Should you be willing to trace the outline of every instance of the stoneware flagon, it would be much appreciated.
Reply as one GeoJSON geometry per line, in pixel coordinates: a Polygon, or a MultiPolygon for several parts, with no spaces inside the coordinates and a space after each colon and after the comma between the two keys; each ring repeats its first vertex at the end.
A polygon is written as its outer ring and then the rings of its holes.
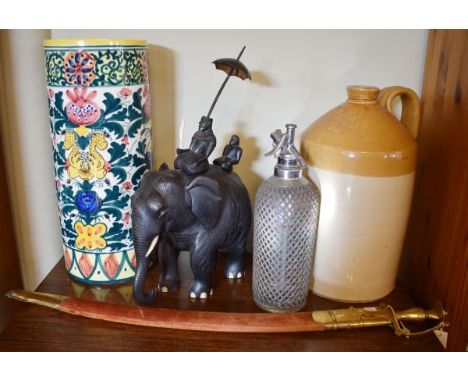
{"type": "Polygon", "coordinates": [[[367,86],[348,86],[348,100],[324,115],[311,125],[303,135],[302,153],[309,166],[309,175],[320,188],[322,197],[315,261],[310,285],[315,294],[336,300],[355,302],[373,301],[390,293],[394,287],[410,209],[414,181],[420,105],[417,95],[410,89],[398,86],[381,89],[367,86]],[[402,102],[401,122],[396,118],[392,111],[393,100],[399,97],[402,102]]]}
{"type": "Polygon", "coordinates": [[[44,41],[46,72],[49,101],[49,112],[54,158],[56,187],[63,242],[63,251],[67,270],[72,277],[82,282],[97,284],[110,284],[134,279],[136,264],[131,228],[130,200],[151,161],[151,149],[150,97],[148,75],[148,55],[145,41],[139,40],[48,40],[44,41]]]}

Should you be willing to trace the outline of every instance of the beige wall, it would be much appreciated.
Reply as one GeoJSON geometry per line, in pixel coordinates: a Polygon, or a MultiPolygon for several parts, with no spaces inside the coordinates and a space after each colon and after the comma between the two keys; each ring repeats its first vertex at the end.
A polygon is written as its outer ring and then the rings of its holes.
{"type": "Polygon", "coordinates": [[[151,80],[153,100],[153,117],[155,153],[158,164],[162,161],[173,162],[181,121],[185,120],[183,145],[187,146],[201,116],[206,113],[224,77],[222,72],[215,70],[211,62],[220,57],[236,57],[242,46],[248,45],[242,59],[252,73],[253,82],[243,82],[235,78],[230,80],[214,111],[214,129],[218,138],[218,146],[211,158],[220,154],[230,135],[234,133],[240,135],[244,156],[237,170],[247,184],[252,196],[263,178],[272,174],[272,158],[264,158],[263,154],[271,147],[270,132],[290,122],[298,124],[299,135],[315,119],[346,98],[345,86],[352,83],[377,85],[381,87],[398,84],[414,88],[419,94],[421,90],[427,35],[427,31],[357,30],[353,31],[287,30],[118,30],[111,31],[105,30],[82,31],[72,30],[52,30],[52,38],[98,37],[143,38],[150,44],[151,80]]]}
{"type": "MultiPolygon", "coordinates": [[[[252,81],[243,83],[235,78],[231,79],[213,114],[215,131],[218,137],[218,146],[212,157],[218,156],[232,133],[240,135],[245,154],[237,170],[246,183],[253,199],[256,189],[262,180],[272,174],[273,160],[262,155],[271,147],[270,132],[290,122],[298,124],[299,134],[319,116],[346,98],[345,86],[349,84],[368,84],[382,87],[397,84],[413,88],[420,94],[422,82],[427,35],[426,30],[332,31],[308,30],[304,31],[220,30],[51,30],[52,38],[96,37],[145,38],[150,45],[150,76],[153,105],[154,148],[157,165],[164,161],[172,165],[182,120],[185,126],[181,146],[187,146],[201,116],[207,113],[210,104],[224,76],[209,63],[219,57],[235,57],[242,46],[248,45],[242,60],[252,72],[252,81]]],[[[47,32],[28,32],[13,41],[14,61],[20,67],[13,78],[18,104],[29,107],[16,107],[15,127],[24,134],[15,143],[20,148],[21,163],[15,176],[28,183],[24,192],[36,201],[21,209],[27,223],[35,234],[22,234],[22,240],[30,242],[29,247],[36,249],[27,256],[35,261],[24,261],[23,274],[30,281],[26,285],[35,286],[60,255],[58,226],[56,212],[52,205],[54,197],[51,154],[43,155],[48,134],[46,96],[43,86],[43,64],[39,56],[41,39],[47,32]],[[27,134],[41,142],[39,148],[29,143],[27,134]],[[32,197],[36,189],[41,189],[44,195],[32,197]],[[29,66],[22,65],[21,60],[27,60],[29,66]],[[38,239],[44,243],[38,248],[38,239]]]]}

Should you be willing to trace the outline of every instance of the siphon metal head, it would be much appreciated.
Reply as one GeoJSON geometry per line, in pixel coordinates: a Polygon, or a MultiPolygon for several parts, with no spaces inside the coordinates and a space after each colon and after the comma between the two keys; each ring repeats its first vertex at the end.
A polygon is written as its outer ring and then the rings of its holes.
{"type": "Polygon", "coordinates": [[[274,175],[284,179],[296,179],[302,177],[302,171],[306,168],[306,164],[299,152],[294,145],[295,131],[298,125],[292,124],[286,124],[286,132],[284,133],[278,129],[276,130],[270,135],[273,141],[273,149],[264,156],[273,156],[278,159],[274,171],[274,175]]]}

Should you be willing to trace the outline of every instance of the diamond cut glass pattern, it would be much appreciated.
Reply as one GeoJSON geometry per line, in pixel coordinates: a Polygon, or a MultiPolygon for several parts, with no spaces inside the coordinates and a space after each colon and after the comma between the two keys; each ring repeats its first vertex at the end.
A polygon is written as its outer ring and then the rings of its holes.
{"type": "Polygon", "coordinates": [[[317,187],[303,178],[287,180],[272,176],[263,183],[259,189],[256,196],[254,218],[254,252],[253,275],[253,294],[255,302],[264,309],[270,311],[298,311],[305,305],[308,292],[308,287],[316,239],[320,197],[317,187]]]}

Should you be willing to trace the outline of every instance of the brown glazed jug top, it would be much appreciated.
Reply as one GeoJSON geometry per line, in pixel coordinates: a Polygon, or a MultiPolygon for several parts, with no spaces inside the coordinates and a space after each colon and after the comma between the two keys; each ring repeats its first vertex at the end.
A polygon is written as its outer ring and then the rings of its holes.
{"type": "Polygon", "coordinates": [[[362,85],[353,85],[351,86],[347,86],[348,102],[356,102],[373,101],[375,104],[380,91],[377,87],[362,85]]]}
{"type": "Polygon", "coordinates": [[[302,155],[309,165],[322,169],[337,172],[365,176],[396,176],[408,174],[415,170],[417,145],[416,140],[419,121],[419,99],[411,89],[398,86],[381,89],[372,86],[354,85],[347,87],[348,98],[346,102],[333,109],[314,122],[303,134],[301,147],[302,155]],[[391,111],[393,100],[397,97],[401,97],[402,103],[402,112],[401,123],[391,111]]]}

